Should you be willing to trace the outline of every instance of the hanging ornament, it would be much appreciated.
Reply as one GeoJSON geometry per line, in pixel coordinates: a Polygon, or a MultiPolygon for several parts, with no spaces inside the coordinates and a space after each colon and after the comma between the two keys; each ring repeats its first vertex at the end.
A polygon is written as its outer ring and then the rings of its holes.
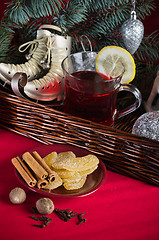
{"type": "Polygon", "coordinates": [[[121,28],[121,32],[123,40],[127,50],[132,54],[134,54],[138,48],[143,38],[144,31],[144,27],[141,21],[137,19],[136,18],[135,4],[135,0],[132,0],[132,2],[133,8],[131,12],[131,16],[130,19],[124,22],[121,28]]]}

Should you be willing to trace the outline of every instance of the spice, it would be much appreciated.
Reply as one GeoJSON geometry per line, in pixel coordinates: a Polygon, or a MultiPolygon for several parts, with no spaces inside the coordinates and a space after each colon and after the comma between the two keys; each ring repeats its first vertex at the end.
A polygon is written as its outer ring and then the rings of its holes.
{"type": "Polygon", "coordinates": [[[44,215],[40,217],[37,217],[33,215],[32,214],[31,218],[37,221],[43,221],[43,223],[39,225],[35,224],[32,226],[43,228],[46,226],[48,226],[48,224],[53,220],[49,217],[44,216],[44,215]]]}
{"type": "Polygon", "coordinates": [[[45,226],[45,224],[41,224],[41,225],[34,224],[33,226],[41,228],[44,228],[45,226]]]}
{"type": "Polygon", "coordinates": [[[33,214],[37,214],[38,212],[36,208],[36,207],[33,206],[31,209],[33,213],[33,214]]]}
{"type": "Polygon", "coordinates": [[[37,200],[36,205],[36,207],[39,213],[42,214],[47,215],[52,213],[54,209],[54,205],[53,201],[49,198],[39,198],[41,199],[37,200]]]}
{"type": "Polygon", "coordinates": [[[37,221],[41,221],[42,220],[38,217],[36,217],[33,215],[29,218],[31,218],[37,221]]]}
{"type": "Polygon", "coordinates": [[[36,185],[37,181],[34,177],[31,172],[27,167],[23,160],[19,157],[15,157],[17,158],[12,158],[12,163],[18,172],[28,185],[28,186],[33,187],[36,185]]]}
{"type": "Polygon", "coordinates": [[[78,214],[79,223],[78,221],[77,225],[79,225],[84,222],[86,222],[86,218],[81,217],[87,213],[80,213],[82,214],[78,214]]]}
{"type": "Polygon", "coordinates": [[[59,217],[61,220],[66,221],[66,222],[75,217],[78,213],[75,213],[69,209],[64,210],[60,210],[56,208],[55,207],[54,211],[59,217]]]}
{"type": "Polygon", "coordinates": [[[46,226],[53,220],[50,218],[48,218],[46,222],[45,220],[45,226],[46,226]]]}
{"type": "Polygon", "coordinates": [[[22,204],[26,199],[26,194],[24,190],[21,188],[17,187],[13,189],[12,189],[9,194],[9,198],[12,203],[15,204],[22,204]]]}
{"type": "Polygon", "coordinates": [[[55,172],[51,170],[49,166],[48,166],[44,160],[38,153],[39,152],[34,151],[32,154],[32,155],[39,164],[45,169],[48,174],[48,180],[51,184],[55,179],[55,172]]]}
{"type": "MultiPolygon", "coordinates": [[[[79,224],[86,222],[86,218],[83,218],[83,215],[87,214],[85,213],[80,213],[80,214],[76,212],[74,212],[70,209],[68,209],[62,210],[64,209],[59,210],[58,208],[55,208],[53,212],[62,220],[66,222],[67,222],[71,219],[77,216],[78,220],[77,225],[81,225],[79,224]]],[[[46,217],[45,215],[39,216],[41,217],[33,215],[29,218],[31,218],[37,221],[41,221],[43,223],[41,224],[34,224],[33,226],[41,228],[43,228],[49,224],[52,220],[50,217],[46,217]]],[[[32,210],[35,212],[33,213],[37,213],[37,212],[35,207],[32,207],[32,210]]]]}
{"type": "Polygon", "coordinates": [[[86,218],[83,218],[83,215],[87,214],[85,213],[79,213],[81,214],[75,213],[69,209],[64,210],[60,210],[56,208],[55,207],[54,211],[59,217],[60,219],[66,222],[73,218],[73,217],[77,216],[79,221],[78,221],[77,225],[79,225],[84,222],[86,222],[86,218]]]}

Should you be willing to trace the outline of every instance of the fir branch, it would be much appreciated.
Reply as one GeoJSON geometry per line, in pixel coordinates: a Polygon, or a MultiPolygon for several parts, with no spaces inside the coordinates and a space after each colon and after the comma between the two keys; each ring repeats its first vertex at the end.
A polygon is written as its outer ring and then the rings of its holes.
{"type": "Polygon", "coordinates": [[[136,3],[136,10],[137,16],[139,19],[143,19],[146,17],[144,16],[149,16],[151,13],[151,11],[155,11],[155,9],[156,9],[154,0],[138,0],[136,3]]]}
{"type": "Polygon", "coordinates": [[[129,5],[125,5],[127,4],[120,6],[116,5],[116,6],[111,8],[106,14],[104,20],[106,28],[106,32],[109,31],[107,32],[112,32],[115,28],[120,27],[120,26],[123,22],[123,21],[127,19],[129,15],[129,5]]]}
{"type": "Polygon", "coordinates": [[[9,51],[12,39],[13,39],[15,33],[14,32],[13,30],[12,33],[8,27],[6,29],[3,25],[3,27],[0,27],[0,37],[1,35],[0,40],[0,62],[7,62],[9,58],[9,55],[10,51],[9,51]]]}
{"type": "Polygon", "coordinates": [[[64,4],[62,0],[33,0],[35,1],[27,0],[13,0],[12,2],[8,3],[7,9],[5,10],[4,14],[9,16],[10,20],[15,23],[18,24],[26,24],[31,18],[36,19],[43,17],[49,16],[50,15],[54,15],[58,14],[60,10],[64,4]]]}
{"type": "Polygon", "coordinates": [[[123,0],[125,1],[121,0],[107,0],[106,3],[107,1],[107,5],[110,10],[111,8],[116,6],[116,5],[120,6],[119,5],[123,6],[121,5],[129,4],[130,6],[131,2],[130,0],[123,0]]]}
{"type": "Polygon", "coordinates": [[[122,6],[128,3],[129,3],[129,7],[130,5],[130,0],[106,0],[108,1],[104,0],[80,0],[81,4],[87,8],[88,10],[88,12],[96,12],[96,13],[101,11],[104,10],[106,11],[110,9],[120,5],[122,6]]]}
{"type": "Polygon", "coordinates": [[[159,61],[159,35],[156,31],[154,32],[148,36],[144,37],[140,46],[137,52],[136,51],[136,55],[139,61],[144,62],[146,62],[148,64],[154,62],[159,61]]]}
{"type": "Polygon", "coordinates": [[[97,0],[99,1],[93,0],[80,0],[80,2],[81,6],[85,6],[87,8],[88,12],[98,12],[102,10],[102,9],[106,9],[107,7],[107,1],[103,0],[97,0]]]}
{"type": "Polygon", "coordinates": [[[72,3],[68,2],[65,9],[61,9],[61,10],[58,16],[56,17],[55,15],[54,18],[55,24],[62,28],[64,32],[68,32],[68,29],[70,29],[74,27],[76,24],[76,26],[81,22],[85,21],[86,19],[87,10],[83,5],[82,7],[80,2],[73,1],[71,2],[72,3]]]}
{"type": "Polygon", "coordinates": [[[63,7],[64,3],[62,0],[58,1],[60,0],[33,0],[35,1],[31,1],[31,5],[30,6],[32,9],[32,15],[29,17],[34,18],[38,18],[45,17],[51,15],[58,15],[60,10],[63,7]]]}
{"type": "Polygon", "coordinates": [[[25,0],[15,0],[13,1],[9,3],[8,2],[8,6],[7,8],[4,12],[4,15],[9,17],[7,18],[11,20],[10,21],[15,23],[16,24],[24,24],[28,22],[29,20],[29,16],[31,13],[32,12],[30,8],[25,5],[25,0]]]}

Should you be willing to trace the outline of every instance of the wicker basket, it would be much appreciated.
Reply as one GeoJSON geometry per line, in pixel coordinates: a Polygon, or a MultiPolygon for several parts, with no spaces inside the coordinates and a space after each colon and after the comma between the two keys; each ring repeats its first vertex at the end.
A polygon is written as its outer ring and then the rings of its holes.
{"type": "Polygon", "coordinates": [[[115,127],[109,127],[98,124],[63,113],[61,110],[30,101],[0,90],[0,98],[1,102],[0,107],[0,126],[7,129],[37,140],[42,143],[46,144],[61,143],[74,145],[86,149],[95,154],[105,163],[108,169],[119,173],[145,182],[151,184],[159,186],[159,142],[131,134],[131,129],[134,122],[138,116],[134,115],[130,115],[115,123],[115,127]]]}

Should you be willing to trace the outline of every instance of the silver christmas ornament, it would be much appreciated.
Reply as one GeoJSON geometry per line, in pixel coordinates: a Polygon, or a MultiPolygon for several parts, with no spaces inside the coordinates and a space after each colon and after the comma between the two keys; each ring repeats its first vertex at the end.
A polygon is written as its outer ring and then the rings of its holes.
{"type": "Polygon", "coordinates": [[[127,50],[132,54],[134,54],[140,45],[141,42],[143,38],[144,32],[144,27],[141,21],[137,19],[136,20],[135,3],[133,0],[134,8],[131,12],[131,16],[130,19],[124,22],[121,28],[121,32],[124,43],[127,50]]]}
{"type": "Polygon", "coordinates": [[[155,140],[159,141],[159,111],[155,111],[151,112],[145,113],[138,118],[134,124],[132,129],[132,133],[137,135],[149,138],[155,140]]]}

